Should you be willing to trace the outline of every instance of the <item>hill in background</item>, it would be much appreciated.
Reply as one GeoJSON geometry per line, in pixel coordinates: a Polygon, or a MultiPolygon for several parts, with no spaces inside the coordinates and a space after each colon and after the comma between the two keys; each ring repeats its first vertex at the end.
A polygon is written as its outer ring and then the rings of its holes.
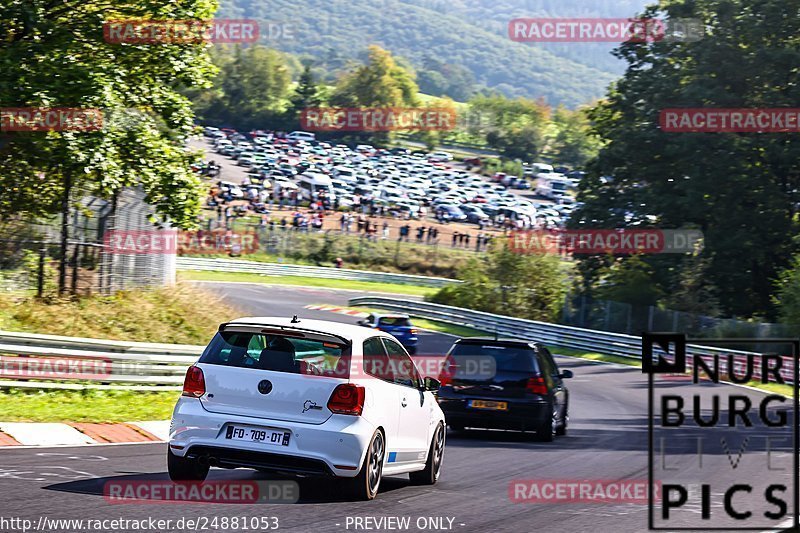
{"type": "Polygon", "coordinates": [[[363,59],[368,45],[376,44],[407,60],[420,76],[421,89],[436,93],[425,85],[435,86],[440,74],[445,78],[460,78],[459,87],[439,91],[458,100],[465,99],[463,85],[495,89],[509,96],[541,97],[551,105],[563,104],[573,107],[601,97],[609,83],[623,71],[623,65],[610,54],[611,45],[592,43],[546,44],[527,44],[512,42],[507,35],[508,20],[520,17],[626,17],[635,15],[647,2],[643,0],[602,0],[589,3],[584,0],[509,0],[498,2],[483,0],[306,0],[299,2],[288,0],[222,0],[219,16],[229,18],[248,18],[290,24],[295,38],[264,40],[265,44],[283,51],[314,59],[317,64],[332,73],[346,67],[351,61],[363,59]]]}

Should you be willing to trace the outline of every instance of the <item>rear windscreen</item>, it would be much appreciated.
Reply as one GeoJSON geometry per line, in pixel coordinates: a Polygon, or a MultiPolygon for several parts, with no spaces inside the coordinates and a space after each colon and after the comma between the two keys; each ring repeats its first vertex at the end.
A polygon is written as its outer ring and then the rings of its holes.
{"type": "Polygon", "coordinates": [[[409,318],[399,317],[380,317],[379,324],[383,326],[411,326],[411,322],[409,318]]]}
{"type": "Polygon", "coordinates": [[[528,348],[487,344],[473,344],[459,344],[455,345],[450,355],[458,365],[465,359],[472,359],[490,357],[494,360],[496,371],[538,373],[535,350],[528,348]]]}
{"type": "Polygon", "coordinates": [[[200,363],[292,373],[345,378],[349,377],[349,354],[344,345],[307,339],[251,332],[221,332],[216,335],[204,352],[200,359],[200,363]]]}

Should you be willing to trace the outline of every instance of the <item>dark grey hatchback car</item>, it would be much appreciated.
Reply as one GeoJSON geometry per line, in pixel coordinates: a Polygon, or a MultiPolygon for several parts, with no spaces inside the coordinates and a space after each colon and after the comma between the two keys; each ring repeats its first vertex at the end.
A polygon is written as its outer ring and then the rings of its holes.
{"type": "Polygon", "coordinates": [[[549,350],[539,343],[508,339],[476,338],[464,338],[456,341],[448,352],[440,378],[441,386],[438,392],[438,401],[450,428],[457,431],[467,427],[514,430],[534,432],[539,440],[549,442],[556,436],[566,434],[568,422],[569,394],[563,380],[574,376],[570,370],[560,370],[549,350]]]}

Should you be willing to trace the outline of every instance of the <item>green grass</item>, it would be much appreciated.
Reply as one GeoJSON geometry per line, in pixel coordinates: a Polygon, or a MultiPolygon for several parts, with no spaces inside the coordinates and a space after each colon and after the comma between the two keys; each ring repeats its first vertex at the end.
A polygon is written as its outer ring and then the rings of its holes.
{"type": "Polygon", "coordinates": [[[110,296],[97,295],[75,299],[65,298],[38,299],[24,296],[0,294],[0,330],[130,341],[187,344],[206,344],[216,331],[219,324],[240,315],[239,311],[223,303],[219,297],[191,284],[178,284],[177,286],[153,290],[122,291],[110,296]]]}
{"type": "Polygon", "coordinates": [[[178,279],[185,280],[236,282],[246,282],[281,285],[290,285],[310,287],[322,287],[334,289],[344,289],[392,293],[404,295],[423,296],[437,292],[436,288],[386,283],[346,280],[293,276],[273,276],[245,273],[209,272],[181,271],[178,279]]]}
{"type": "Polygon", "coordinates": [[[788,398],[793,398],[794,389],[791,385],[772,383],[765,384],[755,381],[747,383],[748,386],[765,391],[781,395],[788,398]]]}
{"type": "Polygon", "coordinates": [[[594,361],[621,364],[629,366],[640,367],[641,365],[639,360],[617,356],[597,353],[587,352],[568,348],[552,347],[550,350],[559,355],[571,356],[594,361]]]}
{"type": "Polygon", "coordinates": [[[472,337],[489,335],[490,333],[465,326],[455,325],[416,317],[412,315],[413,323],[416,326],[420,328],[439,332],[461,337],[472,337]]]}
{"type": "Polygon", "coordinates": [[[76,391],[32,391],[11,390],[0,393],[0,421],[7,422],[118,422],[160,420],[169,419],[173,408],[180,395],[180,391],[164,392],[103,391],[92,390],[76,391]]]}

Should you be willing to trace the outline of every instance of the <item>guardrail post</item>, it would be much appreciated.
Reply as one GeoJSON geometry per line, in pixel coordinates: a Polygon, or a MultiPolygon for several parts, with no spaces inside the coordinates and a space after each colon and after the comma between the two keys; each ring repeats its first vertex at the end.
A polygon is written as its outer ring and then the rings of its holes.
{"type": "Polygon", "coordinates": [[[39,256],[37,278],[37,297],[42,299],[43,295],[44,286],[45,266],[45,259],[46,249],[43,244],[39,251],[39,256]]]}

